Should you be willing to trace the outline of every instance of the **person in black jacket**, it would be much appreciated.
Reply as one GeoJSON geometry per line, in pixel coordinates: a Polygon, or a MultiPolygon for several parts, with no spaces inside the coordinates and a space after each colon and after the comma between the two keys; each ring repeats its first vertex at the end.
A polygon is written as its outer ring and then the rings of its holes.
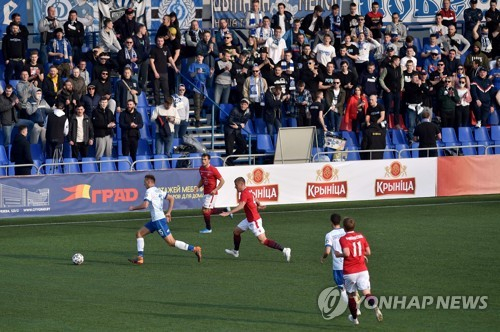
{"type": "Polygon", "coordinates": [[[130,155],[133,161],[135,161],[138,147],[138,143],[140,138],[140,130],[143,126],[143,120],[141,115],[136,109],[136,103],[132,100],[128,100],[126,110],[120,113],[119,120],[119,125],[121,129],[122,151],[122,155],[126,156],[130,155]]]}
{"type": "MultiPolygon", "coordinates": [[[[420,142],[419,148],[437,148],[436,140],[441,139],[441,135],[439,127],[435,123],[431,122],[431,113],[427,110],[422,111],[422,122],[416,127],[413,140],[420,142]]],[[[419,158],[428,157],[437,157],[437,150],[419,150],[419,158]]]]}
{"type": "Polygon", "coordinates": [[[301,28],[304,32],[306,35],[308,39],[313,39],[313,38],[318,31],[322,28],[323,24],[323,18],[321,17],[323,10],[323,8],[319,5],[315,5],[313,13],[306,15],[302,21],[301,28]],[[314,20],[314,28],[311,30],[310,28],[313,22],[314,20]]]}
{"type": "MultiPolygon", "coordinates": [[[[234,154],[242,154],[246,153],[247,149],[246,141],[241,132],[245,128],[246,124],[250,118],[250,111],[249,106],[250,102],[247,98],[243,98],[240,103],[240,107],[235,107],[232,111],[225,126],[225,137],[226,155],[228,156],[234,154]],[[233,150],[236,143],[236,151],[233,150]]],[[[230,166],[234,165],[234,161],[238,158],[235,157],[226,159],[226,164],[230,166]]]]}
{"type": "Polygon", "coordinates": [[[45,126],[46,130],[46,154],[47,158],[57,159],[53,161],[56,162],[62,159],[63,153],[63,145],[65,137],[69,131],[69,122],[67,117],[64,111],[64,103],[58,101],[56,104],[56,108],[53,113],[50,113],[47,117],[45,126]]]}
{"type": "Polygon", "coordinates": [[[112,96],[112,84],[109,78],[110,73],[106,69],[100,73],[99,77],[94,79],[90,84],[95,86],[95,94],[100,95],[98,96],[105,97],[108,101],[107,106],[112,112],[114,115],[116,108],[116,104],[115,100],[111,98],[112,96]]]}
{"type": "MultiPolygon", "coordinates": [[[[122,79],[116,83],[115,99],[117,106],[116,110],[119,112],[126,109],[128,101],[131,100],[137,101],[139,96],[141,93],[141,89],[137,81],[132,78],[132,70],[130,67],[126,67],[123,71],[122,79]]],[[[134,103],[137,104],[137,102],[134,103]]]]}
{"type": "Polygon", "coordinates": [[[265,95],[265,105],[263,117],[267,127],[267,132],[270,136],[274,134],[274,127],[277,131],[281,126],[281,110],[283,103],[286,99],[286,96],[282,92],[281,86],[277,85],[269,88],[265,95]]]}
{"type": "Polygon", "coordinates": [[[51,107],[55,104],[57,96],[57,92],[61,90],[63,85],[63,82],[60,76],[59,76],[57,67],[51,66],[49,70],[49,74],[45,78],[42,83],[42,88],[43,96],[46,101],[51,107]]]}
{"type": "Polygon", "coordinates": [[[113,134],[113,130],[116,126],[115,117],[111,111],[108,107],[108,101],[106,97],[101,97],[98,108],[92,113],[92,122],[94,129],[94,135],[96,146],[96,159],[99,160],[103,155],[109,158],[112,154],[113,134]]]}
{"type": "Polygon", "coordinates": [[[136,20],[135,14],[135,10],[132,8],[127,8],[124,13],[119,19],[114,22],[114,30],[116,31],[116,35],[121,44],[128,38],[132,37],[135,33],[136,29],[138,28],[139,24],[136,20]]]}
{"type": "Polygon", "coordinates": [[[71,46],[73,55],[73,60],[75,65],[79,63],[79,62],[82,57],[82,47],[84,42],[85,34],[85,29],[83,25],[77,18],[78,18],[76,10],[70,10],[67,21],[63,25],[64,29],[64,33],[66,38],[69,42],[71,46]]]}
{"type": "Polygon", "coordinates": [[[71,117],[69,125],[69,131],[68,138],[72,151],[72,158],[78,158],[79,154],[82,158],[87,157],[88,153],[88,147],[93,145],[94,136],[94,132],[92,123],[90,117],[85,113],[85,109],[83,104],[78,104],[76,107],[75,114],[71,117]]]}
{"type": "MultiPolygon", "coordinates": [[[[19,132],[15,138],[11,148],[10,157],[11,162],[17,165],[29,164],[33,164],[33,160],[31,155],[30,144],[27,139],[28,129],[26,125],[19,125],[19,132]]],[[[24,166],[20,167],[15,167],[15,176],[26,175],[30,175],[31,173],[32,166],[24,166]]]]}
{"type": "Polygon", "coordinates": [[[415,71],[412,74],[411,82],[406,85],[404,95],[407,107],[408,123],[408,137],[411,143],[413,139],[413,135],[415,128],[417,124],[417,118],[419,114],[419,110],[423,105],[425,95],[429,93],[429,88],[420,78],[420,73],[415,71]]]}
{"type": "Polygon", "coordinates": [[[83,105],[85,110],[85,114],[90,118],[92,118],[92,114],[95,109],[99,106],[99,102],[101,98],[101,96],[100,95],[96,93],[96,89],[95,85],[91,84],[86,87],[88,88],[87,89],[88,93],[82,97],[80,101],[83,105]]]}

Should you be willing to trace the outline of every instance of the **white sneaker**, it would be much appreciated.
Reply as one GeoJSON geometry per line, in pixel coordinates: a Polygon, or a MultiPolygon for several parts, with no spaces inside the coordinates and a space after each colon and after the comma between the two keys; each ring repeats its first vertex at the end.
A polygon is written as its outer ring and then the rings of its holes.
{"type": "Polygon", "coordinates": [[[349,315],[348,318],[354,325],[359,325],[359,322],[357,318],[355,319],[351,316],[353,315],[349,315]]]}
{"type": "Polygon", "coordinates": [[[285,257],[287,262],[290,262],[291,256],[291,248],[284,248],[282,252],[285,257]]]}
{"type": "Polygon", "coordinates": [[[478,121],[477,120],[476,128],[480,128],[482,124],[481,121],[482,120],[478,121]]]}
{"type": "Polygon", "coordinates": [[[361,314],[361,312],[359,308],[357,310],[357,316],[360,316],[361,314]]]}
{"type": "Polygon", "coordinates": [[[212,233],[212,232],[211,228],[210,230],[205,228],[205,229],[199,231],[199,233],[204,234],[208,234],[212,233]]]}
{"type": "MultiPolygon", "coordinates": [[[[231,208],[230,207],[226,207],[226,212],[232,211],[231,210],[231,208]]],[[[234,218],[234,215],[232,213],[228,216],[232,219],[234,218]]]]}
{"type": "Polygon", "coordinates": [[[376,317],[379,322],[383,321],[383,315],[381,311],[378,307],[375,307],[374,309],[376,317]]]}
{"type": "Polygon", "coordinates": [[[239,256],[239,251],[237,251],[233,249],[225,249],[225,253],[233,256],[236,258],[240,257],[239,256]]]}

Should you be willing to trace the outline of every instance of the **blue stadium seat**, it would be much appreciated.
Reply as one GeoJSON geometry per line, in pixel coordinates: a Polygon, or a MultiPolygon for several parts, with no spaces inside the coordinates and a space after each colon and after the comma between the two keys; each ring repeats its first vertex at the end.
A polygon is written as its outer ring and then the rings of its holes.
{"type": "Polygon", "coordinates": [[[345,149],[345,151],[355,151],[353,152],[347,153],[347,157],[346,159],[347,161],[360,160],[359,147],[353,146],[347,146],[345,149]]]}
{"type": "Polygon", "coordinates": [[[500,154],[500,126],[491,126],[491,137],[492,145],[499,145],[497,148],[496,146],[492,152],[490,149],[489,153],[492,154],[492,153],[496,154],[500,154]]]}
{"type": "Polygon", "coordinates": [[[346,141],[346,146],[353,147],[360,147],[359,142],[355,132],[349,131],[342,131],[342,139],[343,137],[346,141]]]}
{"type": "Polygon", "coordinates": [[[234,106],[233,104],[220,104],[219,107],[220,107],[219,116],[219,123],[225,124],[234,106]]]}
{"type": "MultiPolygon", "coordinates": [[[[9,159],[6,153],[5,148],[3,145],[0,145],[0,165],[8,165],[9,163],[9,159]]],[[[0,134],[2,137],[3,135],[4,134],[0,134]]]]}
{"type": "Polygon", "coordinates": [[[419,158],[419,151],[417,150],[419,147],[419,142],[414,142],[413,144],[412,142],[411,149],[415,149],[411,151],[412,157],[413,158],[419,158]]]}
{"type": "Polygon", "coordinates": [[[266,124],[262,118],[255,118],[254,121],[254,125],[255,133],[258,134],[267,134],[267,128],[266,124]]]}
{"type": "Polygon", "coordinates": [[[297,119],[295,118],[287,118],[287,125],[285,126],[290,127],[297,127],[297,119]]]}
{"type": "Polygon", "coordinates": [[[386,145],[385,150],[383,154],[383,159],[395,159],[395,156],[393,151],[388,151],[391,149],[388,145],[387,147],[386,145]]]}
{"type": "Polygon", "coordinates": [[[80,167],[78,163],[78,159],[74,158],[64,158],[64,173],[66,174],[81,173],[80,167]]]}
{"type": "Polygon", "coordinates": [[[161,154],[159,155],[155,155],[153,156],[154,162],[153,161],[154,168],[155,170],[168,169],[170,168],[170,161],[166,160],[162,160],[162,159],[166,159],[168,157],[165,155],[161,155],[161,154]]]}
{"type": "Polygon", "coordinates": [[[0,80],[0,87],[2,91],[4,91],[6,86],[6,84],[4,80],[2,80],[4,79],[0,80]]]}
{"type": "Polygon", "coordinates": [[[460,146],[461,144],[458,140],[456,136],[454,128],[446,127],[442,129],[442,141],[446,147],[454,146],[460,146]]]}
{"type": "Polygon", "coordinates": [[[135,166],[136,170],[151,170],[153,169],[150,159],[153,159],[153,157],[149,155],[137,155],[136,163],[135,166]]]}
{"type": "Polygon", "coordinates": [[[147,97],[144,91],[138,96],[138,100],[137,107],[140,108],[146,107],[150,106],[148,104],[147,97]]]}
{"type": "Polygon", "coordinates": [[[223,165],[223,159],[219,158],[221,157],[219,153],[213,152],[210,153],[211,159],[211,165],[212,165],[216,167],[222,167],[223,165]]]}
{"type": "Polygon", "coordinates": [[[408,149],[409,148],[407,144],[397,144],[396,143],[395,148],[399,153],[400,158],[411,158],[411,156],[410,151],[406,150],[406,149],[408,149]],[[401,150],[405,150],[407,151],[401,151],[401,150]]]}
{"type": "Polygon", "coordinates": [[[106,172],[117,171],[117,168],[115,160],[113,157],[102,157],[101,160],[102,161],[100,164],[100,172],[106,172]]]}
{"type": "Polygon", "coordinates": [[[267,134],[258,134],[257,137],[257,146],[256,148],[257,152],[262,153],[266,153],[270,154],[274,153],[275,150],[273,145],[271,136],[267,134]]]}
{"type": "Polygon", "coordinates": [[[148,107],[138,107],[137,110],[141,115],[144,125],[148,124],[148,125],[152,122],[150,119],[150,113],[149,115],[150,108],[148,107]]]}
{"type": "Polygon", "coordinates": [[[63,172],[63,170],[60,164],[54,163],[56,162],[52,159],[46,159],[44,164],[48,165],[44,167],[45,170],[45,174],[62,174],[63,172]],[[49,164],[53,164],[54,165],[49,165],[49,164]]]}
{"type": "Polygon", "coordinates": [[[406,138],[405,132],[401,129],[392,129],[392,141],[394,145],[396,145],[407,144],[408,142],[406,138]]]}
{"type": "Polygon", "coordinates": [[[118,156],[118,171],[131,171],[132,159],[130,156],[126,156],[120,155],[122,156],[118,156]]]}
{"type": "Polygon", "coordinates": [[[31,144],[30,147],[32,158],[33,160],[37,160],[44,161],[45,158],[44,155],[41,144],[31,144]]]}
{"type": "Polygon", "coordinates": [[[95,173],[99,172],[98,166],[94,157],[84,157],[83,159],[82,157],[82,162],[85,162],[82,165],[82,173],[95,173]]]}
{"type": "Polygon", "coordinates": [[[148,141],[142,138],[141,138],[138,143],[138,146],[137,155],[146,155],[150,156],[152,155],[151,150],[149,146],[148,141]]]}
{"type": "MultiPolygon", "coordinates": [[[[474,139],[472,129],[471,127],[460,127],[458,128],[459,132],[459,140],[462,145],[462,146],[471,145],[475,145],[477,144],[475,140],[474,139]]],[[[476,155],[477,153],[476,148],[472,147],[462,147],[462,153],[465,155],[476,155]]]]}

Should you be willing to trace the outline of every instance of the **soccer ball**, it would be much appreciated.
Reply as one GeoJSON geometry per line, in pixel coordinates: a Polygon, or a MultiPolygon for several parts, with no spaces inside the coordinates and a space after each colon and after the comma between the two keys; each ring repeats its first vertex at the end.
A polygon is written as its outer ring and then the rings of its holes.
{"type": "Polygon", "coordinates": [[[84,257],[83,255],[79,253],[75,253],[72,257],[72,262],[76,265],[81,265],[84,261],[84,257]]]}

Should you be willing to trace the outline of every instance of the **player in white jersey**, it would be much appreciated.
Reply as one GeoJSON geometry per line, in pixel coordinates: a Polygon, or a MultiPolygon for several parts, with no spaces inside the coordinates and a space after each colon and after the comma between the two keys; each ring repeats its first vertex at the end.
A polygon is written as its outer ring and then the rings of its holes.
{"type": "Polygon", "coordinates": [[[143,203],[137,206],[130,206],[129,211],[149,209],[151,214],[151,220],[138,230],[136,234],[138,255],[136,259],[129,259],[130,262],[134,264],[141,265],[144,263],[144,236],[157,231],[159,235],[163,238],[168,245],[183,250],[195,252],[199,263],[202,257],[201,251],[201,247],[190,245],[182,241],[175,240],[167,224],[171,219],[171,213],[173,209],[174,201],[174,197],[163,191],[155,186],[155,176],[147,174],[144,179],[144,185],[147,189],[144,198],[143,203]],[[166,215],[163,211],[163,200],[165,199],[169,202],[169,206],[166,215]]]}
{"type": "Polygon", "coordinates": [[[344,229],[340,226],[341,218],[342,217],[338,214],[335,213],[331,215],[330,219],[332,227],[332,231],[326,234],[325,239],[325,249],[323,255],[321,259],[321,263],[332,253],[333,265],[333,278],[338,287],[341,292],[341,297],[347,304],[348,300],[347,294],[344,288],[343,265],[344,258],[340,257],[336,257],[334,253],[336,251],[342,252],[339,239],[346,234],[344,229]]]}

